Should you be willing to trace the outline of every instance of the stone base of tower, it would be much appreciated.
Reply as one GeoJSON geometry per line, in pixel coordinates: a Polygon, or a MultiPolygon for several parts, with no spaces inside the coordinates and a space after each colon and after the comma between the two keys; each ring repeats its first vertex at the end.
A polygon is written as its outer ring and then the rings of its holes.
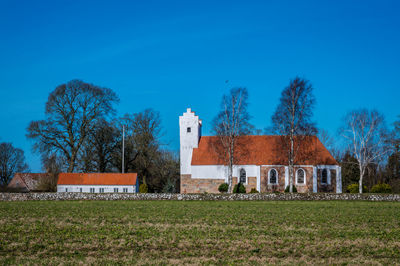
{"type": "MultiPolygon", "coordinates": [[[[226,183],[224,179],[204,179],[196,178],[192,179],[190,175],[181,175],[180,184],[180,193],[205,193],[203,192],[211,193],[219,193],[218,188],[222,183],[226,183]]],[[[248,185],[244,184],[246,190],[246,194],[250,192],[252,188],[257,188],[257,177],[248,177],[248,185]]],[[[235,186],[238,182],[238,177],[232,177],[232,186],[235,186]]]]}
{"type": "Polygon", "coordinates": [[[222,179],[201,179],[197,178],[193,179],[192,180],[191,175],[181,175],[180,182],[180,192],[183,193],[205,193],[203,192],[212,193],[219,193],[218,188],[220,184],[224,183],[226,182],[222,179]]]}

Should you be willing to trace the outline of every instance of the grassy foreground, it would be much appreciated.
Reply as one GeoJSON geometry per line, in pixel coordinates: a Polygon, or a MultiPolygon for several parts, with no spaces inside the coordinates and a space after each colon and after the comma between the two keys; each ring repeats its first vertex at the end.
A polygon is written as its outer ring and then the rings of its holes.
{"type": "Polygon", "coordinates": [[[75,264],[81,262],[85,264],[133,263],[146,264],[251,264],[277,263],[290,264],[308,263],[317,264],[367,263],[400,264],[400,203],[382,202],[348,202],[342,201],[332,202],[210,202],[146,201],[72,201],[52,202],[0,202],[0,264],[10,263],[55,264],[75,264]]]}

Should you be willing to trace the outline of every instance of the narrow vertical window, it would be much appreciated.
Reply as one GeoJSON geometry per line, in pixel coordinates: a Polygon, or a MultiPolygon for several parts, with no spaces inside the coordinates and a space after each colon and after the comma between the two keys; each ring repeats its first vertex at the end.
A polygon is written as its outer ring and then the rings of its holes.
{"type": "Polygon", "coordinates": [[[322,172],[321,183],[326,184],[327,184],[327,169],[323,169],[322,172]]]}
{"type": "Polygon", "coordinates": [[[243,169],[241,169],[240,172],[240,183],[246,183],[246,171],[243,169]]]}
{"type": "Polygon", "coordinates": [[[80,188],[80,193],[82,193],[82,188],[80,188]]]}
{"type": "Polygon", "coordinates": [[[191,131],[191,127],[187,127],[187,133],[190,133],[191,131]]]}
{"type": "Polygon", "coordinates": [[[114,193],[118,193],[118,188],[114,188],[114,193]]]}
{"type": "Polygon", "coordinates": [[[65,192],[68,192],[68,188],[65,188],[65,192]]]}

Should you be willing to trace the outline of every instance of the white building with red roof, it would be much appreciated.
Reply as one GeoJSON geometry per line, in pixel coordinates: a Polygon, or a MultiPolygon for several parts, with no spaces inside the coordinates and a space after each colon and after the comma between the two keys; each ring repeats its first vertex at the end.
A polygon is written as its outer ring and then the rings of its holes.
{"type": "Polygon", "coordinates": [[[67,173],[60,173],[57,184],[57,192],[70,192],[93,193],[137,193],[139,185],[137,175],[136,173],[67,173]]]}
{"type": "MultiPolygon", "coordinates": [[[[218,151],[220,147],[219,136],[201,136],[202,122],[189,107],[184,114],[179,117],[180,133],[180,149],[181,193],[218,193],[219,184],[228,183],[228,167],[218,151]]],[[[237,161],[233,168],[233,185],[240,182],[244,184],[248,193],[253,187],[261,192],[272,192],[276,191],[283,192],[289,184],[289,170],[287,158],[281,144],[282,136],[266,135],[242,136],[238,139],[238,146],[235,153],[237,161]]],[[[300,145],[297,163],[294,168],[295,174],[294,184],[298,192],[329,192],[342,193],[341,167],[316,136],[311,136],[306,138],[305,144],[300,145]]]]}

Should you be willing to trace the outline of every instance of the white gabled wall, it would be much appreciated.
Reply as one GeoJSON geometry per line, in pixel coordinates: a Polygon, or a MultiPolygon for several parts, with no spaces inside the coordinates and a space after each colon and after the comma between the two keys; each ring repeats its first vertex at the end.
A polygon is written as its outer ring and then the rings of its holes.
{"type": "MultiPolygon", "coordinates": [[[[216,179],[225,179],[227,178],[228,168],[227,166],[219,165],[192,165],[192,178],[216,179]]],[[[259,166],[253,165],[234,165],[233,168],[233,176],[238,177],[240,176],[240,169],[244,169],[246,171],[246,175],[249,177],[254,177],[259,176],[259,166]]]]}
{"type": "Polygon", "coordinates": [[[128,189],[128,192],[124,192],[127,193],[135,193],[136,191],[136,186],[134,185],[124,185],[126,186],[120,185],[113,186],[107,185],[57,185],[57,192],[80,192],[81,187],[82,189],[82,193],[90,193],[90,188],[95,188],[95,192],[93,193],[100,193],[100,188],[104,188],[104,193],[114,193],[114,188],[118,188],[118,193],[123,193],[123,189],[126,188],[128,189]],[[65,190],[68,189],[68,191],[65,190]]]}
{"type": "Polygon", "coordinates": [[[198,147],[199,140],[201,136],[201,121],[189,107],[183,115],[179,117],[180,137],[180,171],[181,175],[186,174],[192,174],[191,165],[193,149],[198,147]],[[190,132],[188,132],[188,128],[190,128],[190,132]]]}
{"type": "MultiPolygon", "coordinates": [[[[227,166],[219,165],[192,165],[191,168],[191,178],[196,179],[224,179],[227,183],[228,168],[227,166]]],[[[240,177],[240,169],[245,169],[247,177],[257,177],[257,190],[261,189],[260,188],[260,166],[252,165],[234,165],[233,168],[233,177],[240,177]]]]}
{"type": "Polygon", "coordinates": [[[193,165],[191,168],[191,174],[193,179],[226,179],[227,171],[228,170],[226,166],[220,165],[193,165]]]}

